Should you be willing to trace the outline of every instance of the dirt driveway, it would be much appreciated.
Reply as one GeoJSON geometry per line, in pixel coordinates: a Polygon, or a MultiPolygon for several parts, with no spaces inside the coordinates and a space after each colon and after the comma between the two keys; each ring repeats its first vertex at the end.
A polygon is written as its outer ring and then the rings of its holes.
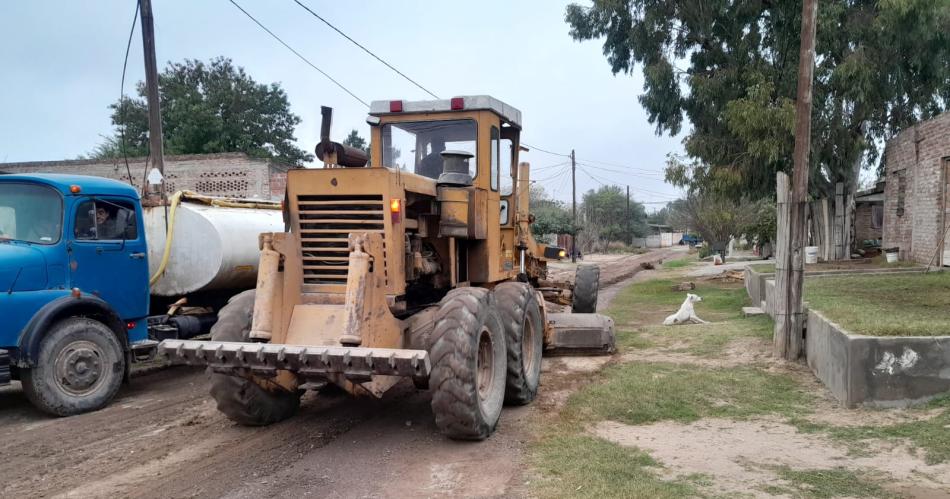
{"type": "MultiPolygon", "coordinates": [[[[308,393],[296,418],[266,428],[245,428],[233,424],[216,410],[209,396],[205,372],[194,368],[174,367],[136,377],[105,410],[68,418],[49,418],[31,407],[17,386],[0,389],[0,497],[404,497],[471,496],[482,497],[523,496],[524,474],[523,449],[539,411],[553,405],[552,397],[563,398],[564,379],[583,374],[587,362],[574,372],[569,361],[546,362],[541,399],[528,407],[504,409],[498,432],[485,442],[469,443],[452,442],[438,434],[429,406],[429,392],[415,390],[409,382],[393,390],[383,400],[353,399],[343,396],[308,393]]],[[[610,258],[600,262],[605,276],[628,276],[644,261],[671,257],[675,250],[663,250],[633,257],[610,258]]],[[[603,302],[619,284],[602,290],[603,302]]]]}

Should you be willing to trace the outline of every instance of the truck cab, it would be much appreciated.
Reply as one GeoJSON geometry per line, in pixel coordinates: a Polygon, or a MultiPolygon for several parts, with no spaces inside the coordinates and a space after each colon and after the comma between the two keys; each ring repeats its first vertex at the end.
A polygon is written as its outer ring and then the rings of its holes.
{"type": "Polygon", "coordinates": [[[111,400],[127,377],[135,349],[149,344],[146,319],[149,311],[148,260],[142,210],[137,191],[127,184],[108,179],[76,175],[35,174],[31,175],[0,175],[0,317],[0,384],[19,379],[28,398],[43,411],[62,416],[98,409],[111,400]]]}

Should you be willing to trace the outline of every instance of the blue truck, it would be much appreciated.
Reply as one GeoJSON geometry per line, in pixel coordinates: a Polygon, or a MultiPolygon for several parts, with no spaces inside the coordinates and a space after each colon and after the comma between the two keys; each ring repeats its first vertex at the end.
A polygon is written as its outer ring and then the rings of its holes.
{"type": "Polygon", "coordinates": [[[147,253],[142,210],[137,191],[127,184],[103,178],[51,174],[47,175],[0,175],[0,314],[5,318],[0,328],[0,385],[19,379],[29,400],[43,411],[57,415],[70,415],[100,408],[111,400],[128,374],[136,352],[152,351],[156,342],[148,339],[149,285],[147,253]]]}
{"type": "MultiPolygon", "coordinates": [[[[198,284],[191,288],[196,293],[151,294],[147,235],[160,243],[169,229],[165,206],[143,209],[136,189],[116,180],[78,175],[46,174],[0,174],[0,317],[0,386],[19,380],[28,399],[42,411],[64,417],[101,408],[109,402],[129,377],[132,363],[153,358],[159,341],[172,338],[183,339],[206,333],[216,320],[215,311],[236,292],[254,285],[256,270],[256,226],[250,224],[244,232],[229,228],[230,244],[211,245],[214,228],[202,227],[195,236],[206,248],[223,246],[232,253],[218,259],[222,271],[213,265],[215,258],[199,259],[201,269],[213,269],[207,279],[215,279],[224,273],[227,281],[211,291],[212,285],[198,284]],[[181,306],[183,296],[190,300],[187,307],[181,306]],[[236,252],[243,254],[243,259],[232,256],[236,252]],[[166,313],[173,302],[172,315],[166,313]]],[[[181,283],[180,274],[194,271],[195,254],[183,250],[175,266],[177,277],[158,271],[168,281],[181,283]]],[[[249,209],[234,209],[242,221],[261,216],[249,209]]],[[[157,255],[168,254],[168,245],[158,244],[157,255]]],[[[195,220],[193,208],[181,207],[183,211],[195,220]]],[[[266,216],[280,220],[279,210],[266,216]]],[[[204,207],[218,212],[229,209],[204,207]]],[[[215,254],[209,248],[202,255],[215,254]]],[[[156,264],[168,258],[156,258],[156,264]]]]}

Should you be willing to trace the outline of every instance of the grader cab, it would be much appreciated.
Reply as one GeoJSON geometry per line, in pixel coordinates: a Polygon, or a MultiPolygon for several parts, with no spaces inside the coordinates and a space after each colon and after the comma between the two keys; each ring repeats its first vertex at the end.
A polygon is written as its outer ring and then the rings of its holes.
{"type": "Polygon", "coordinates": [[[331,111],[326,107],[317,154],[325,168],[289,170],[285,206],[286,233],[262,233],[258,288],[235,296],[220,313],[210,341],[165,340],[159,350],[175,360],[212,367],[212,393],[221,411],[240,424],[265,425],[291,416],[298,407],[301,390],[332,383],[355,395],[380,396],[406,377],[433,391],[431,405],[440,431],[455,439],[483,439],[494,431],[503,403],[526,404],[537,396],[542,352],[611,353],[614,347],[612,320],[595,313],[598,275],[596,267],[581,267],[574,288],[573,313],[548,313],[540,287],[544,283],[547,261],[564,258],[564,250],[537,243],[530,232],[529,165],[518,161],[521,113],[488,95],[429,101],[375,101],[371,107],[371,167],[364,152],[329,141],[331,111]]]}

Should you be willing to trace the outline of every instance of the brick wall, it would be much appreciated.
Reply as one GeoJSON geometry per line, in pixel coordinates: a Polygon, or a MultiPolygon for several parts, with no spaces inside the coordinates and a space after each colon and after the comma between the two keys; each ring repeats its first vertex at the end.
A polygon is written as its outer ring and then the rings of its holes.
{"type": "MultiPolygon", "coordinates": [[[[282,199],[286,182],[286,167],[265,159],[252,158],[242,153],[223,153],[219,154],[166,156],[165,161],[166,190],[170,193],[180,190],[189,190],[203,194],[241,198],[282,199]]],[[[130,182],[124,159],[111,160],[77,160],[42,162],[0,163],[0,171],[10,173],[61,173],[91,175],[111,178],[125,182],[130,182]]],[[[129,167],[133,184],[140,189],[145,175],[145,158],[129,158],[129,167]]]]}
{"type": "MultiPolygon", "coordinates": [[[[885,154],[886,176],[883,244],[885,248],[899,246],[901,259],[915,261],[922,264],[928,264],[937,252],[943,236],[944,179],[943,168],[945,158],[950,158],[950,113],[945,113],[902,132],[887,142],[885,154]]],[[[939,254],[935,263],[940,264],[939,254]]]]}

